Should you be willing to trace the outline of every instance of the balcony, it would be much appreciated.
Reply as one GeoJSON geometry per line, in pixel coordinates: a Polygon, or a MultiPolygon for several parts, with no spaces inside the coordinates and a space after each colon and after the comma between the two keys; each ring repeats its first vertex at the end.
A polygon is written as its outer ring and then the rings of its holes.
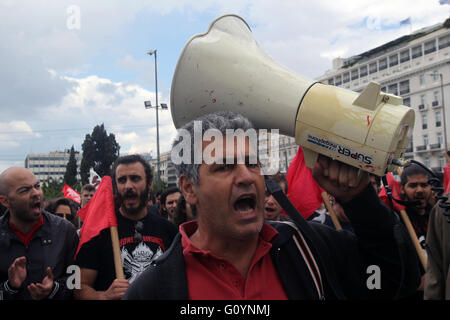
{"type": "Polygon", "coordinates": [[[411,147],[407,148],[407,150],[406,148],[405,153],[409,153],[413,152],[413,148],[411,147]]]}
{"type": "Polygon", "coordinates": [[[441,144],[439,143],[435,143],[437,144],[431,144],[430,147],[431,150],[437,150],[441,149],[441,144]]]}
{"type": "Polygon", "coordinates": [[[417,152],[426,151],[427,147],[426,145],[422,145],[424,146],[420,146],[416,147],[416,150],[417,152]]]}
{"type": "Polygon", "coordinates": [[[422,104],[418,106],[419,111],[425,111],[426,110],[426,106],[423,104],[422,104]]]}
{"type": "Polygon", "coordinates": [[[439,101],[433,101],[432,103],[432,107],[435,108],[439,107],[439,101]]]}

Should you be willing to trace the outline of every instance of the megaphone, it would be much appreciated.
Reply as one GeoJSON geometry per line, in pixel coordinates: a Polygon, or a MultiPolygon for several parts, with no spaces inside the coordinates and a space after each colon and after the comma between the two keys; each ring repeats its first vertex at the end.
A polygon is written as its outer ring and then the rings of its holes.
{"type": "Polygon", "coordinates": [[[403,105],[400,97],[382,92],[379,83],[372,82],[359,94],[350,90],[324,84],[299,76],[273,60],[270,56],[263,52],[252,36],[251,29],[241,17],[234,15],[225,15],[213,21],[206,33],[193,36],[186,44],[177,63],[172,82],[171,93],[171,109],[174,126],[178,128],[198,117],[208,113],[227,110],[239,113],[251,120],[257,129],[279,129],[279,133],[293,137],[303,148],[307,167],[312,168],[319,154],[324,155],[379,176],[384,175],[387,170],[392,171],[410,143],[415,116],[414,111],[403,105]]]}

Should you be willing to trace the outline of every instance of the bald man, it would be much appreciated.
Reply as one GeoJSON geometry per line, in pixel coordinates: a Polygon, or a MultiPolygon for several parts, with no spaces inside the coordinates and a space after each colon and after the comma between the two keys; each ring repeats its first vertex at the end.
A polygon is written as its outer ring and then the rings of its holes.
{"type": "Polygon", "coordinates": [[[18,167],[10,167],[0,174],[0,202],[8,209],[0,219],[0,300],[19,300],[72,299],[72,291],[67,286],[67,277],[72,274],[67,274],[67,267],[73,263],[73,259],[78,243],[78,239],[75,228],[70,222],[43,210],[43,194],[39,182],[30,170],[18,167]]]}

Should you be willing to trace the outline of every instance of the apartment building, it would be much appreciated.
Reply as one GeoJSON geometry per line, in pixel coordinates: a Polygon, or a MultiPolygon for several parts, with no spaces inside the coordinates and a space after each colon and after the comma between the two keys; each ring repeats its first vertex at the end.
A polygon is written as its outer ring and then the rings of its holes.
{"type": "Polygon", "coordinates": [[[446,161],[443,153],[448,147],[449,118],[450,86],[450,18],[442,23],[421,29],[358,55],[344,59],[339,57],[333,61],[333,69],[328,71],[317,80],[323,83],[361,92],[371,81],[379,83],[382,87],[382,91],[388,93],[403,97],[403,104],[415,110],[415,124],[411,144],[403,158],[415,159],[436,171],[442,171],[446,161]]]}
{"type": "MultiPolygon", "coordinates": [[[[36,178],[41,182],[49,178],[51,178],[59,182],[62,182],[66,171],[66,167],[69,160],[70,154],[70,149],[66,149],[65,151],[57,151],[51,152],[47,154],[29,154],[27,155],[24,163],[24,167],[32,171],[36,178]]],[[[79,172],[80,165],[82,156],[78,151],[75,151],[75,157],[77,164],[77,168],[78,172],[77,179],[80,179],[79,172]]]]}

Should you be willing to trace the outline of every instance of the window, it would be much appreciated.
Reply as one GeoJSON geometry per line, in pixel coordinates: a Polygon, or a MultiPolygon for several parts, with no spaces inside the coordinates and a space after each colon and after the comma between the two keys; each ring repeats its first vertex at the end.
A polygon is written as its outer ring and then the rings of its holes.
{"type": "Polygon", "coordinates": [[[400,52],[400,63],[406,62],[410,60],[410,53],[408,48],[407,50],[400,52]]]}
{"type": "Polygon", "coordinates": [[[351,71],[351,79],[352,81],[357,79],[359,78],[358,69],[355,69],[351,71]]]}
{"type": "Polygon", "coordinates": [[[377,66],[377,62],[372,62],[374,63],[369,64],[369,74],[372,74],[377,72],[378,70],[377,66]]]}
{"type": "Polygon", "coordinates": [[[343,83],[346,83],[350,81],[350,75],[347,71],[347,73],[344,73],[343,76],[343,83]]]}
{"type": "Polygon", "coordinates": [[[424,146],[427,146],[429,141],[428,140],[428,135],[426,134],[422,136],[424,137],[423,138],[424,146]]]}
{"type": "Polygon", "coordinates": [[[360,77],[364,77],[367,76],[367,71],[368,73],[367,66],[368,65],[360,67],[360,77]]]}
{"type": "Polygon", "coordinates": [[[437,139],[438,145],[439,143],[442,147],[443,143],[443,137],[441,132],[438,132],[437,135],[437,139]]]}
{"type": "Polygon", "coordinates": [[[422,75],[419,75],[419,82],[421,86],[423,86],[425,82],[425,78],[424,74],[420,74],[422,75]]]}
{"type": "Polygon", "coordinates": [[[437,70],[434,70],[433,73],[433,81],[437,82],[439,79],[439,74],[437,70]]]}
{"type": "Polygon", "coordinates": [[[329,79],[328,80],[328,84],[330,85],[334,85],[334,80],[335,79],[331,78],[329,79]]]}
{"type": "Polygon", "coordinates": [[[383,70],[387,68],[387,58],[382,58],[384,59],[380,59],[379,62],[379,71],[383,70]]]}
{"type": "Polygon", "coordinates": [[[446,36],[440,37],[438,40],[439,45],[439,49],[443,49],[449,46],[450,46],[450,35],[448,35],[446,36]]]}
{"type": "Polygon", "coordinates": [[[442,119],[441,111],[436,111],[435,114],[435,121],[436,121],[435,123],[436,127],[441,127],[442,119]]]}
{"type": "Polygon", "coordinates": [[[398,86],[396,82],[395,84],[389,85],[388,88],[388,92],[395,95],[398,95],[398,86]]]}
{"type": "Polygon", "coordinates": [[[430,157],[428,156],[426,156],[424,162],[424,163],[426,167],[430,167],[430,157]]]}
{"type": "Polygon", "coordinates": [[[343,76],[339,75],[335,77],[335,85],[338,86],[342,84],[342,77],[343,76]]]}
{"type": "Polygon", "coordinates": [[[389,56],[389,67],[390,67],[394,66],[398,64],[398,55],[396,54],[394,55],[389,56]]]}
{"type": "Polygon", "coordinates": [[[400,95],[402,95],[406,94],[410,92],[409,80],[405,80],[405,81],[400,82],[399,87],[400,85],[400,95]]]}
{"type": "Polygon", "coordinates": [[[426,113],[424,113],[421,115],[422,119],[422,129],[427,129],[427,117],[426,113]]]}
{"type": "Polygon", "coordinates": [[[436,51],[436,42],[434,38],[433,40],[429,41],[424,44],[424,54],[428,54],[436,51]]]}
{"type": "Polygon", "coordinates": [[[403,105],[410,107],[411,107],[410,97],[403,99],[403,105]]]}
{"type": "Polygon", "coordinates": [[[412,59],[414,59],[418,57],[422,56],[422,46],[420,45],[415,47],[411,49],[412,53],[412,59]]]}
{"type": "Polygon", "coordinates": [[[439,95],[439,91],[435,91],[434,90],[433,95],[434,98],[432,103],[433,107],[435,107],[439,105],[439,99],[440,101],[439,97],[440,99],[439,95]]]}
{"type": "Polygon", "coordinates": [[[442,168],[444,168],[446,164],[446,161],[443,155],[440,155],[439,158],[439,165],[442,171],[442,168]]]}
{"type": "Polygon", "coordinates": [[[425,95],[421,95],[420,99],[421,97],[421,104],[425,106],[426,104],[426,96],[425,95]]]}

